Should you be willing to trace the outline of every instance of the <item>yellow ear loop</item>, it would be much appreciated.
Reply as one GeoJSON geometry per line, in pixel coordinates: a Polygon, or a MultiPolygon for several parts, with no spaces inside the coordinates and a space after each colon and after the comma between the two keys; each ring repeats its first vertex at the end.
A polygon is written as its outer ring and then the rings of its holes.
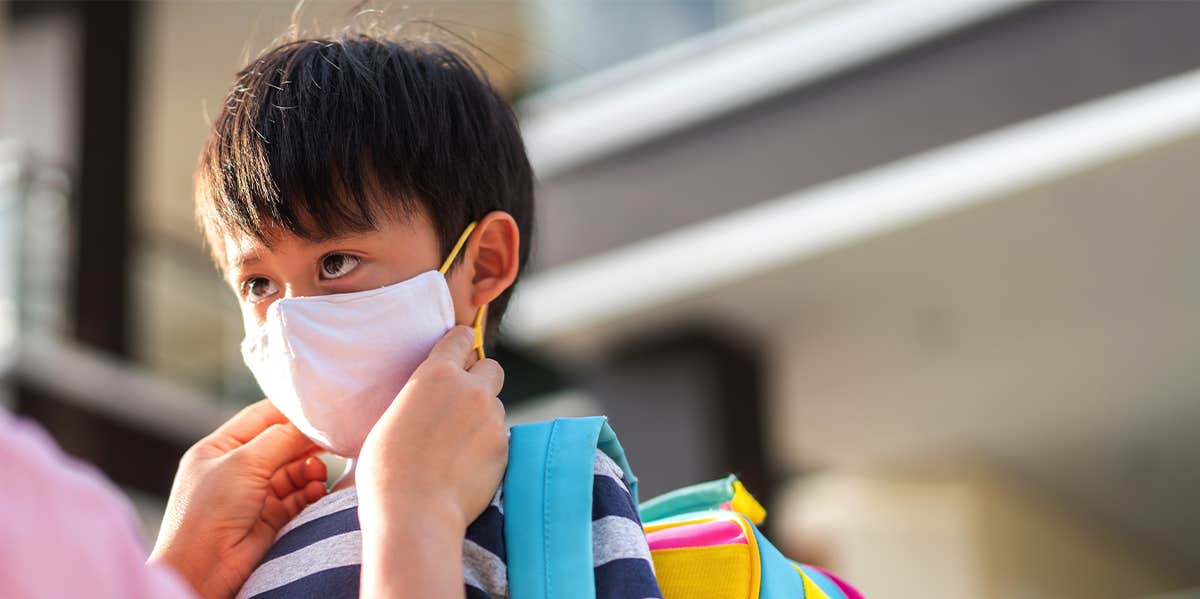
{"type": "MultiPolygon", "coordinates": [[[[472,221],[465,229],[453,247],[451,251],[439,269],[438,269],[441,274],[445,275],[461,250],[465,245],[470,235],[476,227],[477,222],[472,221]]],[[[475,333],[475,337],[473,347],[476,351],[479,359],[486,358],[483,346],[483,324],[487,309],[487,304],[484,304],[478,309],[472,326],[475,333]]]]}
{"type": "Polygon", "coordinates": [[[484,332],[483,327],[484,320],[487,312],[487,304],[483,304],[478,310],[473,323],[473,328],[475,332],[475,338],[473,346],[477,353],[478,358],[482,360],[486,358],[483,345],[484,332]]]}
{"type": "Polygon", "coordinates": [[[447,257],[438,270],[441,274],[445,275],[470,236],[477,224],[475,221],[469,223],[455,244],[447,257]]]}

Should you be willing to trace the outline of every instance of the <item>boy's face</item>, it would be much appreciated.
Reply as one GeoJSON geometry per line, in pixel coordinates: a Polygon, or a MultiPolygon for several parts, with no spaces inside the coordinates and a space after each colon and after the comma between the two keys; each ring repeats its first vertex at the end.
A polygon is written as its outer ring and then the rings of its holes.
{"type": "MultiPolygon", "coordinates": [[[[274,235],[269,246],[251,236],[225,236],[225,278],[239,300],[247,333],[265,323],[267,308],[276,300],[287,297],[307,297],[360,291],[393,284],[439,267],[443,258],[439,254],[438,237],[430,220],[423,212],[411,216],[379,218],[376,230],[363,233],[353,233],[318,242],[308,241],[287,231],[274,235]]],[[[447,276],[457,313],[463,308],[470,314],[470,306],[459,306],[462,296],[469,295],[456,269],[447,276]]]]}

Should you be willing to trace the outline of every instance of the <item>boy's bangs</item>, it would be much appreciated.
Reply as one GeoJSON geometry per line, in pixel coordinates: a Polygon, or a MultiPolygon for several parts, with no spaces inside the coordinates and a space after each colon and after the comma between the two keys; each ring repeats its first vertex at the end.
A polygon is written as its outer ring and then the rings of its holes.
{"type": "Polygon", "coordinates": [[[197,210],[199,219],[214,250],[218,249],[216,242],[218,236],[248,236],[268,245],[281,234],[290,233],[308,241],[319,242],[338,236],[375,230],[380,219],[404,217],[417,208],[417,203],[407,198],[407,194],[383,194],[383,184],[373,181],[370,169],[352,178],[339,177],[333,169],[315,169],[310,176],[298,178],[250,173],[251,177],[231,175],[224,168],[217,172],[203,167],[198,173],[197,188],[197,210]],[[271,183],[260,188],[245,185],[245,180],[250,177],[271,183]]]}
{"type": "MultiPolygon", "coordinates": [[[[335,40],[300,40],[277,48],[243,69],[230,90],[202,154],[197,176],[197,209],[211,241],[214,232],[246,234],[266,242],[273,232],[289,232],[311,241],[374,228],[380,216],[406,214],[420,207],[415,197],[436,193],[459,192],[453,180],[438,180],[429,174],[447,172],[446,149],[470,148],[480,132],[469,126],[491,120],[468,114],[470,105],[486,105],[447,94],[464,72],[474,73],[474,65],[434,43],[415,48],[354,38],[335,40]],[[414,75],[424,80],[423,90],[414,89],[414,75]]],[[[448,220],[459,221],[472,217],[462,208],[448,220]]]]}

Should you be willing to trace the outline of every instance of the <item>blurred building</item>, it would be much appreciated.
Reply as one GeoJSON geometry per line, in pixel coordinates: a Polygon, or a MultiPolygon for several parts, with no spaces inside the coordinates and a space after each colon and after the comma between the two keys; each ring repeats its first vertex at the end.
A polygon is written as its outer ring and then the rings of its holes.
{"type": "MultiPolygon", "coordinates": [[[[388,15],[413,35],[443,35],[476,47],[496,83],[517,101],[541,186],[533,265],[518,289],[500,356],[509,374],[505,395],[515,419],[604,411],[620,432],[648,494],[735,471],[769,504],[771,531],[795,556],[834,568],[875,597],[1140,597],[1200,584],[1200,373],[1200,285],[1193,274],[1200,250],[1192,152],[1200,148],[1200,3],[929,2],[925,0],[541,2],[427,2],[388,15]]],[[[192,223],[190,174],[208,123],[236,69],[291,23],[291,2],[7,3],[0,12],[0,341],[4,402],[46,424],[64,446],[98,465],[140,501],[152,521],[181,450],[259,393],[239,361],[241,323],[192,223]]],[[[301,16],[326,28],[375,16],[346,17],[346,3],[315,3],[301,16]]]]}

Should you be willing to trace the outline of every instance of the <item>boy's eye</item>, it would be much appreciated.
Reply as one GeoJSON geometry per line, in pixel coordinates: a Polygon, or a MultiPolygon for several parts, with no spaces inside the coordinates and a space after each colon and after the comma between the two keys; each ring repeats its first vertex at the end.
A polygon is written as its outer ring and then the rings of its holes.
{"type": "Polygon", "coordinates": [[[337,253],[328,255],[322,258],[320,266],[320,275],[322,279],[335,279],[343,276],[349,273],[360,263],[360,259],[353,255],[337,253]]]}
{"type": "Polygon", "coordinates": [[[278,289],[275,283],[269,279],[262,277],[255,277],[246,280],[243,286],[243,294],[247,299],[253,303],[277,293],[278,289]]]}

